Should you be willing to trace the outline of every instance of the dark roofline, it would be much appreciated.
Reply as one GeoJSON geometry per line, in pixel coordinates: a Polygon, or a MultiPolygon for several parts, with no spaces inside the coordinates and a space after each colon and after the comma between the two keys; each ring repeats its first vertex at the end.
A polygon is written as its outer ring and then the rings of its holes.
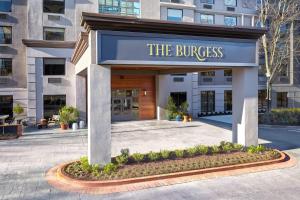
{"type": "Polygon", "coordinates": [[[121,31],[144,32],[170,34],[185,35],[202,36],[217,37],[230,38],[253,39],[257,39],[261,37],[267,30],[263,28],[249,27],[233,27],[214,25],[207,25],[191,23],[183,22],[173,22],[162,20],[144,19],[133,17],[112,15],[108,14],[90,13],[82,12],[81,24],[87,31],[94,30],[106,30],[121,31]]]}

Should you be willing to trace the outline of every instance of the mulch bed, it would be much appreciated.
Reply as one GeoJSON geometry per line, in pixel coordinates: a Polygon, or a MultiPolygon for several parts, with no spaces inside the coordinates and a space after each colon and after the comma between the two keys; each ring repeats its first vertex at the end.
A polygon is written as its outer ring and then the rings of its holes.
{"type": "Polygon", "coordinates": [[[211,155],[203,155],[190,158],[186,158],[170,160],[166,160],[154,162],[143,163],[137,164],[128,164],[121,167],[116,171],[109,175],[102,172],[96,176],[93,174],[85,171],[81,169],[80,165],[80,161],[73,162],[67,165],[62,169],[62,173],[67,176],[74,179],[81,180],[97,181],[106,180],[116,180],[149,176],[165,174],[195,170],[202,169],[206,169],[215,167],[230,166],[241,164],[272,160],[276,159],[280,157],[280,152],[270,150],[262,153],[254,153],[242,152],[226,153],[211,155]]]}

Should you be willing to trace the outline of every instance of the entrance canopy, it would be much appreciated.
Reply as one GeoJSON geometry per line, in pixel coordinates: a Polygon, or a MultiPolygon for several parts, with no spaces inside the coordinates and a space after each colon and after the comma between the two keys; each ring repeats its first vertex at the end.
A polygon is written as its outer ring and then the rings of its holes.
{"type": "Polygon", "coordinates": [[[95,30],[94,38],[90,38],[94,46],[94,50],[96,62],[95,64],[106,65],[121,65],[129,67],[164,67],[180,68],[190,66],[189,68],[197,68],[210,67],[214,68],[235,67],[258,67],[257,48],[257,40],[261,35],[265,33],[265,29],[249,27],[234,27],[210,25],[203,25],[192,23],[163,21],[159,20],[141,19],[133,17],[108,15],[106,14],[83,13],[81,25],[88,31],[82,35],[81,39],[77,43],[74,55],[72,61],[77,63],[84,52],[84,48],[88,47],[88,33],[95,30]]]}
{"type": "Polygon", "coordinates": [[[82,25],[86,30],[77,42],[72,61],[75,65],[76,79],[76,105],[80,111],[88,113],[88,155],[90,164],[105,164],[111,161],[111,125],[112,111],[122,119],[134,116],[144,119],[155,116],[158,120],[165,119],[166,105],[168,94],[168,83],[164,74],[194,72],[226,68],[232,68],[232,86],[233,122],[232,127],[233,137],[231,141],[245,145],[256,145],[258,141],[257,109],[258,69],[258,49],[257,40],[265,33],[266,29],[202,25],[189,23],[142,19],[131,17],[117,16],[89,13],[82,13],[82,25]],[[87,101],[83,103],[83,96],[87,96],[87,101]]]}

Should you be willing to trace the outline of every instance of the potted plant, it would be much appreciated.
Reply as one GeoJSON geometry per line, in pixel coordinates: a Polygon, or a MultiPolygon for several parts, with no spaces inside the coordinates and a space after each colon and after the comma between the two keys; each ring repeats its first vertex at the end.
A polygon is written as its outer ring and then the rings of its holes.
{"type": "Polygon", "coordinates": [[[168,98],[168,99],[166,107],[167,112],[167,116],[168,120],[176,119],[177,115],[178,115],[177,108],[173,99],[170,95],[168,98]]]}
{"type": "MultiPolygon", "coordinates": [[[[15,116],[19,116],[24,112],[24,108],[19,104],[18,103],[15,107],[14,105],[13,112],[15,115],[15,116]]],[[[21,120],[19,119],[17,119],[17,124],[21,124],[21,120]]]]}
{"type": "Polygon", "coordinates": [[[79,111],[75,108],[71,106],[65,106],[61,108],[59,112],[60,117],[60,121],[61,129],[66,130],[71,123],[71,127],[73,122],[74,123],[77,122],[79,114],[79,111]]]}
{"type": "Polygon", "coordinates": [[[180,112],[183,117],[183,122],[187,122],[189,121],[189,117],[188,110],[189,105],[186,101],[184,102],[180,105],[180,112]]]}
{"type": "Polygon", "coordinates": [[[62,107],[59,111],[60,119],[59,117],[60,125],[62,130],[66,130],[68,127],[68,123],[70,120],[70,113],[67,107],[68,106],[66,106],[62,107]]]}

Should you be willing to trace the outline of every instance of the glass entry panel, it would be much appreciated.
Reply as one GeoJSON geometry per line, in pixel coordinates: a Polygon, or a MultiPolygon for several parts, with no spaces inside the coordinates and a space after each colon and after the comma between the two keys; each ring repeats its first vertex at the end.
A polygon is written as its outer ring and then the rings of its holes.
{"type": "Polygon", "coordinates": [[[138,120],[139,118],[139,104],[138,100],[139,90],[137,89],[114,89],[116,90],[112,90],[112,121],[121,121],[138,120]]]}

